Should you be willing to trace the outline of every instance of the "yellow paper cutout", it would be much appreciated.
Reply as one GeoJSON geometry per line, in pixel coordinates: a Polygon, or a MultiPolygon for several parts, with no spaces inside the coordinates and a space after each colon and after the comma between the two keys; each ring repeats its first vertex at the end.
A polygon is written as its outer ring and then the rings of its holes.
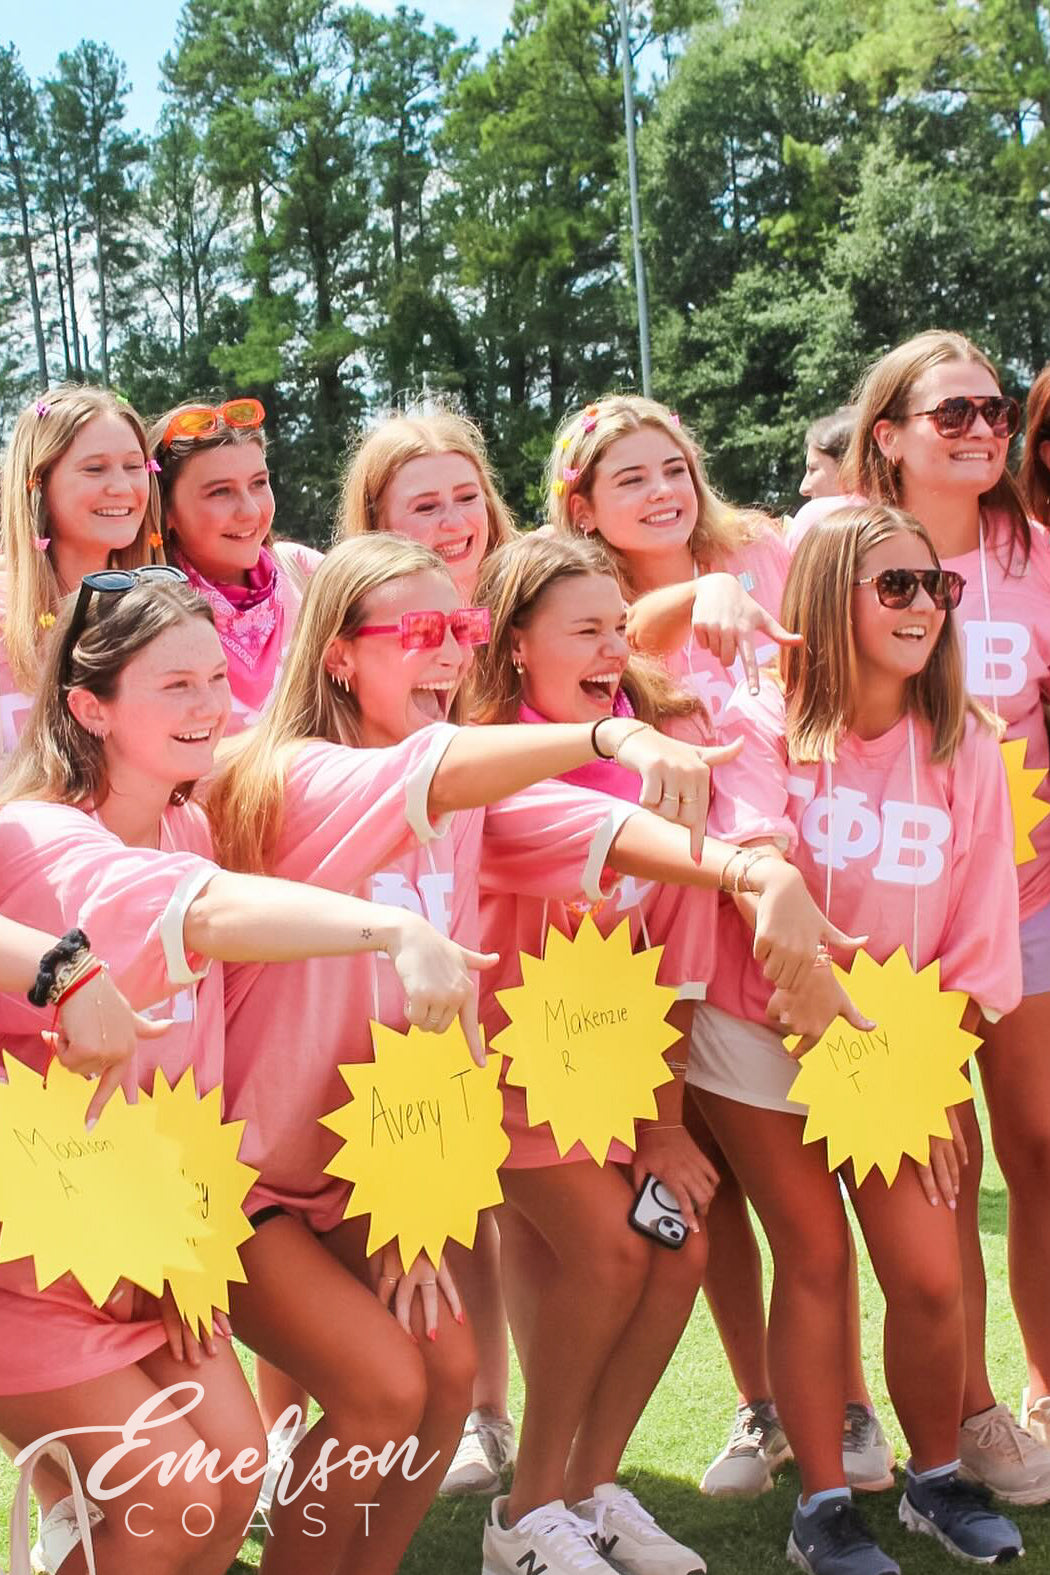
{"type": "Polygon", "coordinates": [[[634,1148],[636,1121],[657,1115],[654,1089],[673,1078],[662,1054],[679,1036],[664,1019],[676,997],[676,990],[655,983],[662,947],[633,952],[627,918],[606,938],[601,933],[587,914],[572,941],[553,926],[548,929],[543,960],[521,953],[522,986],[497,991],[497,998],[511,1021],[492,1041],[511,1059],[507,1082],[525,1088],[529,1125],[549,1122],[561,1156],[579,1140],[601,1166],[614,1138],[634,1148]]]}
{"type": "Polygon", "coordinates": [[[1006,770],[1013,819],[1015,843],[1015,864],[1021,865],[1034,860],[1037,855],[1030,834],[1050,812],[1050,805],[1035,796],[1046,774],[1037,768],[1029,768],[1025,765],[1027,741],[1022,738],[1000,742],[1000,748],[1006,770]]]}
{"type": "Polygon", "coordinates": [[[174,1268],[167,1277],[180,1315],[196,1334],[202,1329],[211,1334],[213,1308],[229,1313],[228,1283],[247,1281],[237,1248],[254,1233],[241,1205],[260,1173],[237,1158],[245,1121],[222,1123],[221,1090],[217,1088],[198,1100],[192,1070],[187,1070],[172,1090],[161,1070],[156,1073],[151,1099],[159,1131],[176,1142],[182,1155],[182,1169],[192,1189],[194,1211],[200,1224],[190,1239],[196,1262],[192,1269],[174,1268]]]}
{"type": "Polygon", "coordinates": [[[159,1296],[165,1279],[174,1268],[193,1268],[194,1256],[188,1241],[194,1222],[191,1194],[181,1178],[179,1145],[158,1131],[154,1110],[146,1098],[130,1106],[119,1088],[107,1103],[91,1133],[84,1129],[85,1114],[95,1086],[56,1063],[49,1071],[46,1090],[40,1075],[4,1050],[3,1063],[8,1082],[0,1085],[0,1262],[33,1256],[38,1290],[42,1290],[69,1271],[99,1307],[123,1276],[159,1296]]]}
{"type": "Polygon", "coordinates": [[[502,1095],[497,1085],[502,1057],[490,1054],[484,1068],[476,1066],[458,1020],[439,1036],[412,1027],[405,1035],[372,1021],[375,1061],[338,1067],[352,1097],[350,1102],[320,1120],[345,1141],[326,1169],[328,1173],[355,1184],[344,1217],[371,1215],[367,1251],[371,1254],[396,1237],[402,1263],[407,1270],[424,1251],[436,1265],[449,1237],[472,1248],[479,1212],[503,1201],[498,1171],[509,1151],[509,1141],[502,1127],[502,1095]]]}
{"type": "MultiPolygon", "coordinates": [[[[941,991],[938,960],[915,974],[903,945],[882,966],[860,950],[849,973],[835,967],[836,976],[859,1010],[878,1026],[871,1032],[860,1031],[838,1016],[815,1046],[803,1056],[788,1099],[809,1107],[802,1141],[811,1143],[827,1137],[829,1170],[834,1170],[852,1157],[858,1184],[877,1165],[889,1186],[895,1180],[904,1153],[920,1164],[928,1164],[930,1136],[950,1137],[946,1108],[973,1098],[973,1088],[960,1069],[982,1041],[959,1025],[969,999],[964,991],[941,991]]],[[[784,1041],[789,1049],[799,1042],[797,1037],[784,1041]]]]}

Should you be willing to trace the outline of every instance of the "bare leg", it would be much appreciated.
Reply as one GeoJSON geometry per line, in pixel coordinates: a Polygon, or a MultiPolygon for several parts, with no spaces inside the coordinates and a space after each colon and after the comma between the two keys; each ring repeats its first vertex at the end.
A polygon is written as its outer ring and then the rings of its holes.
{"type": "Polygon", "coordinates": [[[989,1113],[994,1147],[1009,1190],[1008,1256],[1012,1297],[1025,1348],[1031,1397],[1037,1398],[1050,1393],[1050,1298],[1046,1295],[1050,1267],[1050,1053],[1050,992],[1024,998],[1017,1009],[996,1024],[982,1024],[985,1043],[978,1057],[989,1113]]]}
{"type": "MultiPolygon", "coordinates": [[[[257,1471],[265,1461],[265,1441],[255,1404],[230,1344],[220,1340],[218,1354],[195,1370],[173,1360],[165,1347],[137,1364],[92,1381],[48,1393],[0,1398],[0,1429],[20,1449],[46,1434],[63,1428],[82,1481],[96,1460],[113,1447],[113,1436],[92,1431],[76,1434],[77,1427],[89,1430],[122,1423],[138,1408],[170,1386],[195,1381],[204,1386],[201,1398],[185,1416],[169,1420],[191,1398],[189,1390],[160,1406],[149,1424],[138,1430],[137,1437],[148,1441],[140,1454],[108,1473],[105,1485],[116,1486],[168,1451],[179,1457],[196,1445],[219,1451],[219,1470],[232,1465],[242,1450],[257,1450],[257,1471]]],[[[214,1484],[201,1474],[190,1483],[182,1473],[162,1487],[152,1472],[132,1489],[102,1503],[106,1518],[91,1532],[98,1570],[115,1575],[223,1575],[240,1547],[257,1493],[257,1483],[242,1484],[231,1475],[214,1484]]],[[[63,1575],[84,1575],[87,1565],[79,1547],[63,1562],[63,1575]]]]}
{"type": "Polygon", "coordinates": [[[955,1460],[958,1450],[958,1430],[965,1374],[965,1320],[958,1236],[954,1214],[944,1206],[933,1208],[923,1192],[915,1165],[904,1158],[893,1186],[888,1189],[880,1174],[872,1174],[852,1193],[875,1269],[886,1298],[885,1357],[887,1381],[897,1414],[910,1446],[914,1468],[920,1472],[955,1460]]]}
{"type": "Polygon", "coordinates": [[[504,1195],[545,1240],[553,1256],[553,1271],[538,1290],[534,1333],[520,1353],[527,1388],[516,1472],[506,1511],[507,1523],[514,1523],[530,1510],[564,1496],[569,1451],[610,1353],[629,1322],[643,1292],[651,1249],[626,1223],[631,1191],[615,1167],[600,1168],[590,1160],[558,1166],[504,1171],[504,1195]]]}
{"type": "Polygon", "coordinates": [[[255,1357],[256,1390],[259,1408],[267,1434],[271,1431],[280,1417],[289,1407],[298,1406],[305,1423],[310,1400],[305,1390],[277,1368],[262,1358],[255,1357]]]}
{"type": "Polygon", "coordinates": [[[842,1445],[846,1361],[844,1335],[848,1289],[848,1230],[837,1178],[828,1173],[825,1145],[802,1145],[803,1117],[757,1108],[705,1092],[700,1095],[705,1117],[757,1211],[773,1252],[774,1272],[769,1321],[769,1366],[774,1399],[801,1473],[804,1495],[844,1485],[842,1445]]]}
{"type": "Polygon", "coordinates": [[[473,1250],[469,1251],[452,1242],[447,1245],[446,1256],[473,1330],[477,1356],[477,1372],[473,1395],[473,1408],[488,1407],[500,1418],[508,1415],[509,1354],[508,1322],[502,1287],[499,1232],[494,1212],[490,1210],[480,1214],[473,1250]]]}
{"type": "Polygon", "coordinates": [[[969,1102],[955,1108],[967,1147],[968,1163],[961,1171],[959,1196],[957,1200],[956,1219],[963,1279],[963,1293],[966,1330],[966,1375],[961,1408],[961,1419],[975,1415],[996,1404],[986,1364],[986,1317],[987,1285],[980,1235],[979,1207],[983,1159],[983,1141],[974,1104],[969,1102]]]}

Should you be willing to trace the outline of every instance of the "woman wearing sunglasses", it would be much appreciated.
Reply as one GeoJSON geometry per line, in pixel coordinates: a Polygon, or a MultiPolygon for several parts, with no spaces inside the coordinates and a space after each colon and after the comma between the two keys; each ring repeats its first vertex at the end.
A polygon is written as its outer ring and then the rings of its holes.
{"type": "MultiPolygon", "coordinates": [[[[604,867],[713,887],[732,849],[706,842],[696,863],[710,774],[701,752],[628,718],[601,717],[565,725],[454,728],[475,642],[487,635],[487,609],[465,608],[443,561],[427,549],[393,535],[377,533],[335,546],[312,578],[274,705],[256,730],[235,741],[208,798],[219,857],[236,867],[365,892],[424,914],[453,936],[476,937],[479,887],[562,900],[597,900],[604,867]],[[642,800],[659,806],[659,814],[546,779],[594,761],[598,753],[642,778],[642,800]]],[[[367,1010],[396,1029],[404,1026],[400,987],[382,963],[236,971],[228,987],[227,1112],[247,1116],[262,1145],[246,1156],[262,1172],[257,1194],[265,1219],[244,1252],[249,1282],[234,1298],[233,1323],[249,1344],[328,1408],[334,1395],[362,1409],[358,1429],[386,1427],[397,1403],[417,1406],[424,1458],[437,1450],[439,1463],[412,1484],[392,1475],[367,1494],[382,1504],[369,1527],[345,1495],[331,1509],[349,1540],[346,1567],[359,1575],[390,1575],[442,1478],[469,1406],[473,1359],[451,1280],[423,1259],[405,1276],[393,1251],[368,1264],[363,1221],[343,1221],[348,1188],[323,1172],[339,1143],[317,1120],[346,1101],[337,1063],[373,1058],[367,1010]],[[393,1299],[402,1328],[382,1311],[393,1299]]],[[[761,889],[761,953],[774,975],[811,964],[823,921],[797,881],[767,859],[749,877],[761,889]]],[[[331,1422],[319,1423],[292,1454],[293,1481],[310,1469],[331,1422]]],[[[303,1547],[286,1538],[288,1570],[300,1569],[303,1547]]]]}
{"type": "MultiPolygon", "coordinates": [[[[967,689],[1005,725],[1005,736],[1026,744],[1026,766],[1046,771],[1050,758],[1042,703],[1050,694],[1050,537],[1044,527],[1028,520],[1020,491],[1006,467],[1009,445],[1020,418],[1016,401],[1002,394],[995,369],[984,355],[962,335],[931,331],[911,339],[882,358],[867,373],[858,391],[858,424],[844,470],[848,487],[870,499],[903,506],[924,523],[942,564],[966,580],[957,616],[967,689]]],[[[1009,1502],[1040,1503],[1050,1500],[1050,1308],[1044,1289],[1050,1268],[1050,1064],[1045,1053],[1050,1027],[1050,816],[1033,830],[1035,857],[1019,866],[1023,1000],[1005,1020],[983,1025],[984,1046],[978,1055],[996,1152],[1009,1188],[1009,1259],[1012,1296],[1026,1350],[1028,1373],[1020,1430],[1006,1405],[995,1405],[984,1360],[984,1281],[977,1217],[981,1136],[972,1110],[963,1114],[970,1156],[959,1207],[966,1254],[971,1344],[959,1450],[967,1468],[1009,1502]]],[[[833,503],[822,499],[805,511],[814,523],[833,503]]],[[[1044,775],[1037,796],[1050,802],[1050,782],[1044,775]]]]}
{"type": "MultiPolygon", "coordinates": [[[[149,1086],[158,1066],[172,1083],[191,1067],[201,1093],[223,1080],[223,971],[211,962],[245,957],[286,962],[312,950],[345,957],[360,949],[384,947],[406,989],[412,1020],[441,1029],[462,1009],[473,1032],[473,999],[466,968],[481,963],[402,907],[382,907],[332,892],[227,874],[214,863],[206,820],[190,797],[193,783],[210,771],[230,706],[225,657],[209,609],[173,566],[98,573],[60,615],[35,707],[5,779],[0,812],[0,907],[6,917],[60,935],[76,920],[134,1008],[160,1007],[170,1024],[161,1037],[143,1039],[124,1087],[149,1086]]],[[[150,1459],[165,1449],[218,1448],[227,1467],[244,1447],[264,1447],[256,1409],[218,1315],[217,1336],[200,1347],[169,1305],[122,1286],[99,1310],[65,1277],[38,1294],[31,1263],[24,1260],[0,1268],[0,1434],[20,1448],[55,1430],[84,1429],[70,1444],[82,1478],[109,1443],[95,1428],[122,1420],[159,1391],[192,1374],[205,1391],[191,1415],[159,1432],[150,1459]]],[[[149,1568],[161,1575],[221,1575],[236,1554],[258,1490],[227,1475],[222,1482],[149,1479],[149,1568]],[[209,1512],[215,1518],[208,1536],[193,1536],[209,1512]]],[[[142,1525],[120,1498],[110,1501],[94,1535],[99,1568],[121,1575],[142,1569],[142,1525]]],[[[40,1035],[51,1013],[4,995],[0,1031],[5,1047],[38,1071],[46,1061],[40,1035]]],[[[93,961],[77,934],[64,938],[85,994],[94,988],[93,961]]],[[[77,1537],[69,1533],[46,1553],[56,1567],[77,1537]]],[[[48,1512],[63,1493],[49,1474],[42,1493],[48,1512]]]]}
{"type": "Polygon", "coordinates": [[[242,397],[218,405],[186,404],[164,414],[149,430],[149,449],[159,468],[162,528],[168,558],[182,568],[197,591],[209,601],[227,658],[232,701],[229,733],[256,722],[272,694],[308,578],[320,560],[320,553],[298,543],[274,540],[272,529],[275,507],[266,460],[265,412],[259,399],[242,397]]]}
{"type": "MultiPolygon", "coordinates": [[[[1021,994],[1017,888],[1010,811],[993,718],[967,697],[951,613],[965,590],[958,572],[941,568],[926,528],[900,509],[876,505],[834,512],[802,541],[785,586],[783,615],[804,641],[781,656],[779,680],[764,676],[758,697],[738,689],[724,729],[745,742],[741,754],[720,768],[712,819],[727,837],[790,857],[839,924],[867,935],[866,951],[882,962],[903,944],[915,970],[939,960],[941,986],[970,996],[965,1022],[985,1026],[1013,1009],[1021,994]]],[[[802,1497],[794,1515],[788,1559],[812,1575],[900,1575],[852,1507],[841,1460],[841,1408],[846,1362],[847,1227],[838,1174],[828,1172],[825,1145],[803,1143],[804,1117],[787,1098],[798,1067],[773,1030],[781,1003],[750,965],[747,899],[719,925],[719,968],[696,1018],[689,1072],[707,1119],[764,1224],[776,1266],[768,1331],[774,1398],[802,1477],[802,1497]]],[[[911,1451],[900,1508],[901,1522],[973,1562],[1004,1563],[1021,1551],[1020,1533],[959,1478],[959,1425],[967,1356],[962,1250],[955,1216],[960,1174],[968,1168],[958,1115],[949,1113],[956,1140],[932,1139],[930,1165],[921,1169],[906,1157],[891,1187],[876,1170],[857,1186],[850,1166],[842,1168],[886,1300],[885,1361],[888,1387],[911,1451]]],[[[812,969],[804,994],[812,1013],[800,1049],[808,1048],[836,1016],[829,968],[812,969]]]]}
{"type": "Polygon", "coordinates": [[[106,390],[80,385],[55,388],[25,406],[18,416],[3,461],[0,500],[3,559],[0,594],[0,754],[10,753],[27,718],[37,689],[43,650],[63,597],[78,586],[84,574],[112,566],[132,567],[160,557],[159,500],[155,477],[150,472],[144,423],[131,406],[106,390]]]}

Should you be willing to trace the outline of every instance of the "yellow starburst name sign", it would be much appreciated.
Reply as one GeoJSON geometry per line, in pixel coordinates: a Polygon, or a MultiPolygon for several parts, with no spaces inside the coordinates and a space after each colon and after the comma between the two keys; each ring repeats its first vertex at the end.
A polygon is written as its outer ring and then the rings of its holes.
{"type": "Polygon", "coordinates": [[[90,1134],[85,1129],[85,1116],[94,1086],[57,1064],[49,1070],[46,1089],[41,1076],[5,1051],[2,1059],[7,1080],[0,1087],[0,1262],[32,1256],[40,1290],[70,1272],[97,1305],[103,1304],[120,1278],[129,1279],[157,1296],[173,1269],[194,1269],[192,1196],[181,1175],[182,1155],[178,1141],[160,1131],[148,1100],[130,1106],[119,1088],[109,1100],[90,1134]]]}
{"type": "Polygon", "coordinates": [[[372,1021],[374,1062],[339,1066],[352,1101],[320,1120],[345,1141],[326,1169],[331,1174],[354,1184],[344,1217],[370,1216],[367,1250],[371,1254],[395,1238],[403,1265],[408,1269],[423,1251],[437,1265],[449,1237],[469,1248],[473,1245],[479,1212],[503,1201],[498,1172],[510,1149],[502,1124],[502,1097],[498,1084],[502,1057],[490,1054],[484,1068],[475,1064],[458,1020],[442,1035],[427,1034],[413,1026],[405,1035],[372,1021]]]}
{"type": "Polygon", "coordinates": [[[1015,842],[1015,863],[1020,865],[1030,862],[1038,856],[1030,834],[1050,812],[1050,804],[1036,797],[1036,791],[1047,774],[1037,768],[1029,768],[1025,765],[1027,745],[1026,739],[1020,738],[999,743],[1006,772],[1013,818],[1015,842]]]}
{"type": "Polygon", "coordinates": [[[172,1090],[162,1071],[156,1073],[151,1100],[159,1133],[175,1141],[182,1153],[182,1172],[191,1189],[196,1222],[189,1242],[193,1255],[193,1268],[172,1266],[167,1277],[180,1315],[195,1333],[212,1331],[213,1308],[229,1313],[229,1283],[247,1281],[237,1248],[254,1233],[241,1205],[259,1173],[239,1160],[238,1153],[245,1122],[222,1122],[221,1089],[217,1087],[198,1100],[192,1070],[187,1070],[172,1090]]]}
{"type": "Polygon", "coordinates": [[[507,1082],[525,1089],[529,1124],[549,1123],[561,1156],[580,1141],[599,1165],[605,1162],[611,1142],[617,1138],[633,1149],[635,1121],[656,1116],[655,1089],[673,1077],[662,1055],[678,1036],[664,1019],[676,996],[675,990],[655,983],[663,948],[657,947],[636,953],[632,951],[629,920],[625,920],[606,938],[587,914],[572,941],[552,926],[547,932],[543,960],[521,953],[522,985],[496,992],[511,1022],[492,1040],[511,1060],[507,1082]]]}
{"type": "MultiPolygon", "coordinates": [[[[804,1055],[787,1098],[808,1108],[803,1142],[826,1140],[831,1171],[852,1158],[858,1185],[875,1165],[890,1185],[906,1153],[921,1165],[929,1162],[930,1137],[950,1137],[946,1108],[973,1098],[972,1086],[960,1070],[981,1040],[960,1026],[969,999],[963,991],[941,991],[938,961],[915,973],[903,945],[881,966],[862,950],[857,954],[850,972],[834,969],[839,980],[861,1012],[878,1026],[866,1033],[837,1017],[816,1045],[804,1055]]],[[[789,1049],[799,1041],[785,1040],[789,1049]]]]}

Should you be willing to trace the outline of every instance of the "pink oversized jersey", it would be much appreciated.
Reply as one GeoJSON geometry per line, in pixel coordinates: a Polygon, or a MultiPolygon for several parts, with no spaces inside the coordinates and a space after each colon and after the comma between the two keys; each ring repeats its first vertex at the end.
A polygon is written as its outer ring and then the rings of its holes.
{"type": "MultiPolygon", "coordinates": [[[[1036,796],[1050,804],[1050,750],[1043,704],[1050,699],[1050,534],[1043,525],[1031,520],[1031,553],[1026,563],[1019,548],[1011,557],[1009,516],[996,510],[984,515],[984,547],[940,562],[944,568],[962,573],[966,583],[958,610],[953,615],[963,657],[966,688],[1005,722],[1007,738],[1026,740],[1026,766],[1044,771],[1036,796]]],[[[1031,834],[1037,857],[1018,867],[1021,920],[1026,919],[1050,902],[1050,815],[1031,834]]],[[[811,527],[839,508],[864,501],[851,497],[813,500],[795,520],[811,527]]]]}
{"type": "MultiPolygon", "coordinates": [[[[991,1021],[1016,1007],[1021,993],[1017,884],[1008,791],[996,738],[977,718],[969,718],[964,739],[951,765],[931,763],[929,727],[904,718],[878,739],[842,738],[835,763],[804,764],[788,761],[784,733],[784,698],[777,684],[764,678],[759,696],[751,697],[741,685],[726,712],[725,733],[745,739],[741,755],[719,768],[720,792],[710,828],[730,842],[777,841],[801,872],[812,897],[847,934],[870,936],[865,950],[882,962],[903,943],[915,967],[940,959],[942,988],[967,992],[991,1021]],[[912,781],[911,739],[916,756],[912,781]]],[[[720,927],[718,969],[707,999],[736,1017],[768,1025],[765,1011],[771,991],[751,953],[751,933],[738,914],[725,912],[720,927]]]]}
{"type": "MultiPolygon", "coordinates": [[[[663,946],[657,982],[676,988],[681,999],[703,999],[715,966],[717,901],[716,892],[623,877],[613,884],[600,883],[601,868],[596,862],[587,878],[585,900],[558,901],[551,882],[541,882],[537,895],[529,895],[521,880],[502,890],[487,884],[483,865],[481,914],[482,948],[501,952],[499,965],[482,977],[480,1012],[488,1040],[508,1022],[494,992],[522,984],[520,952],[542,957],[548,927],[573,937],[588,912],[603,935],[608,935],[626,918],[630,923],[633,949],[663,946]]],[[[524,1089],[504,1083],[504,1127],[511,1140],[511,1152],[504,1164],[509,1168],[530,1168],[575,1162],[588,1156],[580,1143],[560,1157],[548,1122],[536,1127],[528,1125],[524,1089]]],[[[637,775],[612,765],[604,773],[607,784],[603,791],[623,806],[637,806],[641,783],[637,775]]],[[[698,717],[669,720],[663,731],[698,746],[710,743],[710,734],[698,717]]],[[[579,776],[597,789],[603,763],[595,762],[560,779],[571,782],[579,776]]],[[[628,1162],[631,1152],[617,1141],[610,1150],[609,1162],[628,1162]]],[[[545,863],[556,849],[550,840],[536,848],[536,856],[545,863]]],[[[614,834],[628,816],[621,811],[602,852],[603,863],[614,834]]],[[[524,707],[522,722],[545,722],[546,718],[524,707]]]]}
{"type": "Polygon", "coordinates": [[[8,755],[13,751],[33,705],[33,697],[22,692],[17,685],[8,660],[6,642],[3,635],[3,623],[6,616],[6,587],[7,571],[5,566],[0,565],[0,757],[8,755]]]}
{"type": "MultiPolygon", "coordinates": [[[[24,801],[0,808],[0,912],[52,934],[83,927],[96,953],[108,962],[115,982],[135,1007],[175,1021],[160,1039],[140,1042],[135,1069],[124,1082],[129,1098],[139,1086],[150,1087],[157,1067],[173,1082],[191,1066],[201,1093],[219,1084],[223,1074],[223,969],[183,950],[183,923],[188,906],[216,873],[205,816],[195,804],[171,808],[163,815],[160,851],[127,846],[91,815],[67,805],[24,801]]],[[[54,1389],[121,1369],[165,1343],[160,1321],[121,1323],[93,1305],[68,1275],[38,1295],[30,1259],[0,1265],[0,1395],[54,1389]]],[[[32,1008],[23,996],[1,995],[0,1000],[0,1044],[40,1072],[46,1057],[39,1030],[50,1026],[52,1011],[32,1008]]]]}
{"type": "MultiPolygon", "coordinates": [[[[458,812],[434,826],[426,809],[433,775],[456,729],[437,723],[386,749],[352,749],[319,741],[300,748],[286,775],[285,811],[271,873],[415,911],[465,946],[478,946],[478,889],[491,885],[582,896],[592,878],[596,884],[617,819],[607,799],[559,784],[543,784],[483,810],[458,812]]],[[[404,994],[392,962],[376,953],[265,966],[227,967],[227,1115],[248,1118],[244,1158],[262,1172],[248,1204],[249,1212],[274,1203],[301,1214],[315,1231],[331,1229],[343,1218],[349,1187],[323,1170],[341,1141],[318,1120],[346,1102],[347,1092],[337,1065],[373,1059],[369,1016],[404,1031],[404,994]]]]}
{"type": "MultiPolygon", "coordinates": [[[[772,527],[765,527],[756,539],[731,554],[711,569],[734,575],[748,594],[773,616],[779,617],[783,588],[792,559],[783,540],[772,527]]],[[[692,634],[684,647],[668,659],[667,665],[681,686],[701,699],[716,726],[720,727],[721,714],[736,686],[745,677],[742,663],[738,658],[728,670],[708,650],[699,648],[692,634]]],[[[768,640],[756,645],[756,658],[761,666],[776,658],[779,647],[768,640]]]]}

